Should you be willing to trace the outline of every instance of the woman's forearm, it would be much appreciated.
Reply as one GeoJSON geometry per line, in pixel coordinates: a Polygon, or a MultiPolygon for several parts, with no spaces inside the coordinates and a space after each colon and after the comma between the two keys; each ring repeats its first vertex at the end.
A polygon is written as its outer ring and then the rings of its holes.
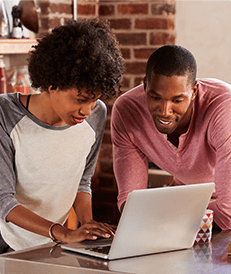
{"type": "Polygon", "coordinates": [[[82,225],[92,220],[93,219],[92,208],[92,198],[90,194],[85,192],[79,192],[76,197],[75,201],[73,205],[75,211],[77,215],[78,220],[81,224],[82,225]]]}
{"type": "MultiPolygon", "coordinates": [[[[49,229],[53,223],[53,222],[47,220],[39,216],[21,205],[18,205],[10,211],[6,218],[7,221],[12,223],[22,228],[37,234],[47,237],[49,237],[49,229]]],[[[57,240],[61,241],[65,241],[65,237],[67,233],[68,229],[64,227],[60,226],[54,226],[52,229],[52,233],[57,240]]]]}

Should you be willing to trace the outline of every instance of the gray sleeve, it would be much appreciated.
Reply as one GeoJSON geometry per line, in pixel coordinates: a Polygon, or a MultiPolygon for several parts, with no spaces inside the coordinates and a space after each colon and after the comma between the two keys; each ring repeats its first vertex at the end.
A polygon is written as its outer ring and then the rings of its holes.
{"type": "Polygon", "coordinates": [[[96,133],[96,139],[87,158],[86,163],[85,169],[78,189],[78,192],[87,192],[91,194],[91,177],[93,176],[95,169],[102,140],[106,119],[106,115],[107,113],[105,104],[100,100],[98,100],[96,105],[91,114],[87,119],[87,121],[96,133]]]}
{"type": "Polygon", "coordinates": [[[14,149],[10,137],[7,133],[7,132],[3,130],[1,123],[0,125],[0,216],[4,221],[8,214],[15,206],[19,204],[17,201],[14,197],[15,191],[16,177],[15,173],[14,156],[14,149]]]}
{"type": "Polygon", "coordinates": [[[16,93],[12,95],[1,95],[0,102],[0,216],[4,221],[8,214],[13,208],[19,204],[17,200],[14,198],[16,181],[15,162],[15,152],[14,148],[10,134],[12,130],[15,125],[23,116],[14,101],[17,95],[16,93]]]}

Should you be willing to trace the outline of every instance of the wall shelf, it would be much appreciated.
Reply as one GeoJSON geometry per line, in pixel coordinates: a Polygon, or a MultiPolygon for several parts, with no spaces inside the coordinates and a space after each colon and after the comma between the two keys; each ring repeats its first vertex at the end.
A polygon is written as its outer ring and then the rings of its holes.
{"type": "Polygon", "coordinates": [[[0,54],[28,54],[31,49],[32,51],[32,45],[38,44],[36,39],[0,39],[0,54]]]}

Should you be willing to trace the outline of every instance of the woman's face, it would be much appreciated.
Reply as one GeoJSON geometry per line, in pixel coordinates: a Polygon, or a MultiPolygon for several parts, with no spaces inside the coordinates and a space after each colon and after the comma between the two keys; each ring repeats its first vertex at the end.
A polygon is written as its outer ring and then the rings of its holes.
{"type": "Polygon", "coordinates": [[[97,100],[101,97],[102,93],[98,91],[93,94],[87,91],[83,87],[80,92],[79,89],[71,88],[64,91],[56,90],[49,90],[50,96],[50,103],[53,110],[59,118],[62,124],[67,124],[71,126],[82,123],[90,114],[95,105],[97,100]]]}

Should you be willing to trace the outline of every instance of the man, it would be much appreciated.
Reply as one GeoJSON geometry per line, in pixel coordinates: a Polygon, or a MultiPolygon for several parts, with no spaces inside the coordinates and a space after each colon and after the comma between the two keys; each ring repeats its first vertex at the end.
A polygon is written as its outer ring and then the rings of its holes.
{"type": "Polygon", "coordinates": [[[112,135],[114,158],[114,169],[119,191],[118,200],[118,205],[121,211],[127,198],[128,193],[135,189],[142,189],[147,188],[148,174],[148,158],[157,165],[172,174],[177,184],[189,184],[215,182],[216,200],[209,203],[208,208],[214,210],[214,223],[219,226],[222,230],[231,229],[231,93],[231,85],[215,79],[196,79],[196,62],[192,54],[183,47],[174,45],[167,45],[156,50],[150,57],[147,64],[146,75],[142,84],[121,96],[115,103],[112,114],[112,135]]]}
{"type": "Polygon", "coordinates": [[[91,201],[91,178],[93,174],[103,134],[106,117],[106,105],[98,99],[103,95],[114,95],[120,86],[120,81],[123,70],[123,60],[117,46],[117,42],[110,31],[107,22],[94,19],[86,20],[71,21],[62,26],[56,27],[50,34],[39,40],[31,54],[29,65],[29,72],[33,87],[40,89],[40,93],[29,95],[14,93],[0,96],[0,133],[1,137],[0,146],[0,223],[2,239],[0,244],[1,252],[5,252],[9,250],[19,250],[53,241],[72,242],[78,242],[86,239],[94,240],[100,237],[113,237],[115,227],[93,221],[91,201]],[[73,205],[81,226],[74,231],[63,226],[73,205]]]}

